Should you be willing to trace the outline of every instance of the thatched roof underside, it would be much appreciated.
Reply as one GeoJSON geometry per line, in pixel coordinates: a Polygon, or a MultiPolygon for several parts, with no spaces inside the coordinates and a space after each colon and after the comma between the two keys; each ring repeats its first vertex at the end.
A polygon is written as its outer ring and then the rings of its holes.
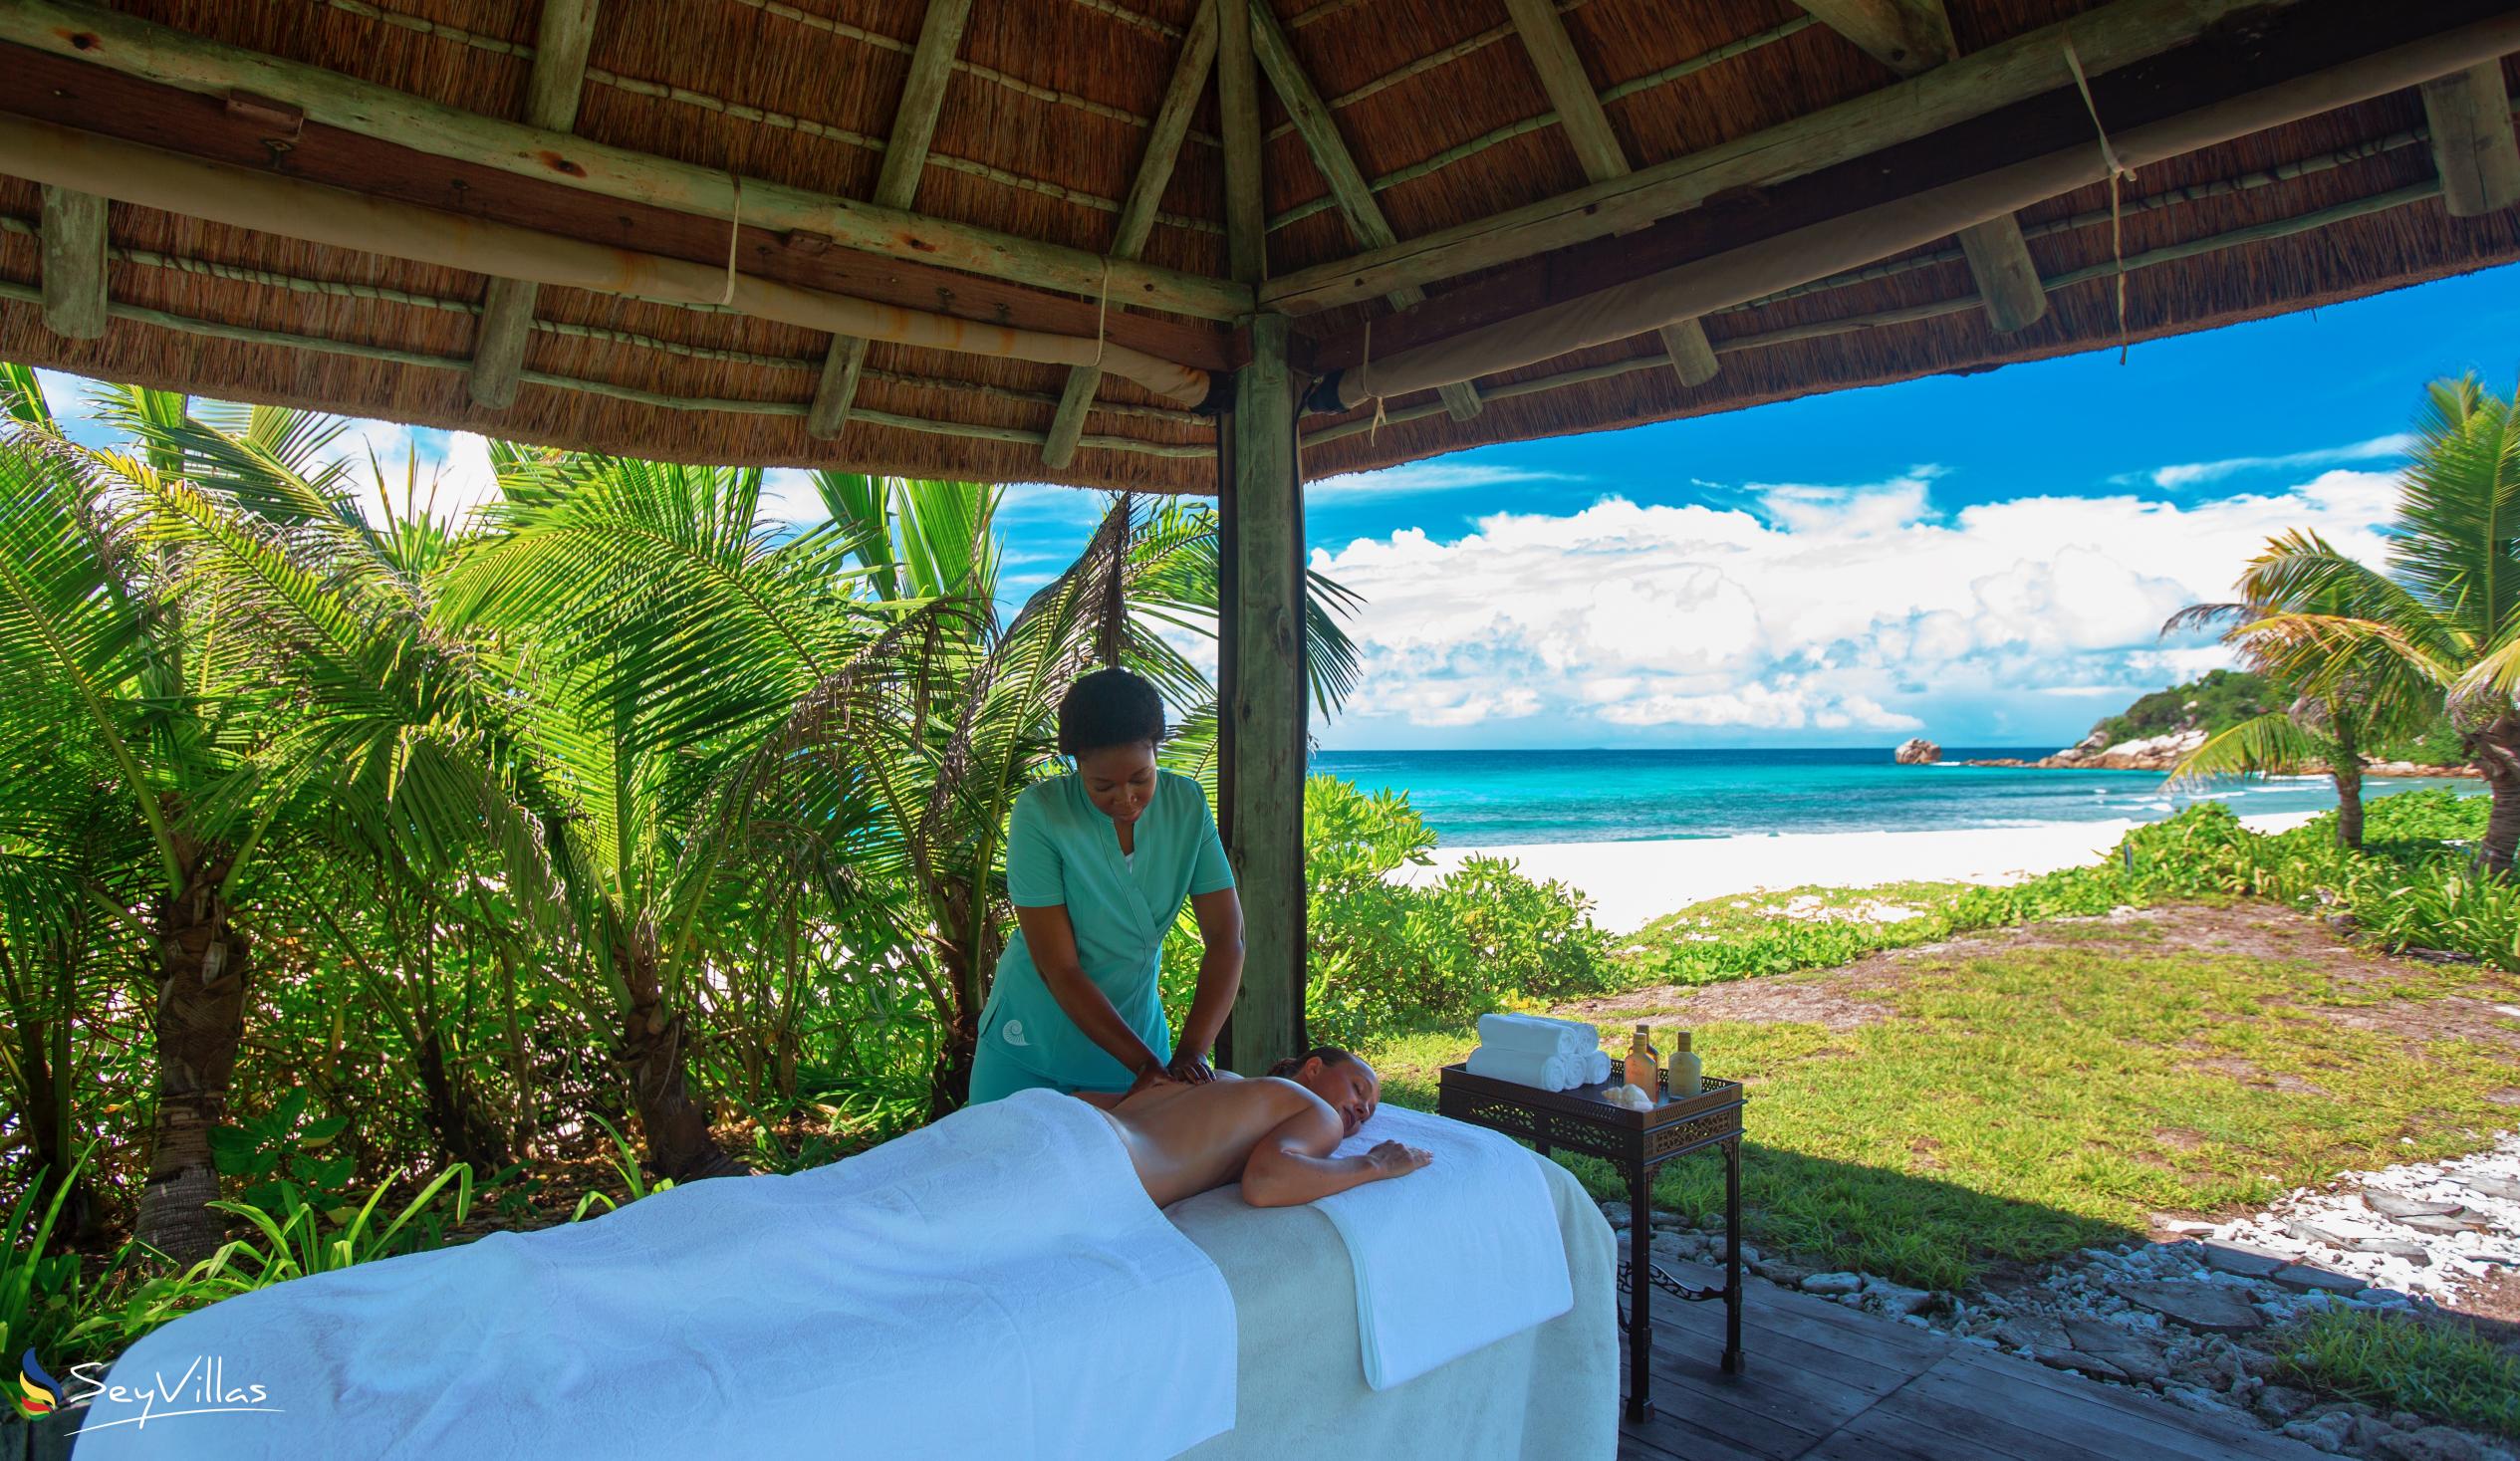
{"type": "MultiPolygon", "coordinates": [[[[545,285],[513,405],[474,405],[465,382],[488,277],[114,203],[108,216],[111,328],[93,342],[54,335],[40,309],[39,188],[0,174],[0,357],[114,378],[591,449],[662,457],[1191,492],[1214,490],[1213,422],[1107,373],[1072,461],[1054,470],[1042,458],[1068,367],[876,343],[841,435],[817,440],[805,428],[831,336],[743,315],[545,285]]],[[[2096,185],[2016,214],[2049,300],[2045,318],[2008,335],[1992,328],[1953,240],[1703,319],[1722,368],[1702,386],[1682,385],[1652,333],[1476,379],[1483,409],[1456,420],[1429,391],[1300,422],[1307,477],[1393,464],[1471,446],[1709,413],[1791,396],[2100,348],[2330,303],[2520,257],[2520,218],[2447,216],[2417,93],[2407,89],[2140,169],[2123,187],[2123,238],[2113,242],[2110,189],[2096,185]],[[2128,264],[2122,338],[2116,259],[2128,264]]],[[[849,199],[871,197],[923,19],[921,0],[604,0],[575,128],[581,137],[849,199]]],[[[1094,253],[1107,251],[1194,12],[1193,0],[979,0],[960,45],[911,210],[1094,253]]],[[[1406,240],[1583,187],[1589,180],[1499,0],[1271,0],[1394,235],[1406,240]]],[[[1898,83],[1899,74],[1783,0],[1560,0],[1565,28],[1631,164],[1645,169],[1898,83]]],[[[132,0],[112,10],[492,117],[523,117],[536,7],[493,0],[132,0]]],[[[1274,90],[1262,88],[1270,276],[1357,255],[1361,242],[1274,90]]],[[[1211,277],[1228,273],[1219,118],[1212,85],[1197,107],[1140,257],[1149,264],[1211,277]]],[[[99,115],[128,78],[103,78],[86,104],[22,82],[83,64],[0,45],[0,108],[156,141],[168,123],[99,115]]],[[[2076,0],[1948,0],[1961,55],[2094,8],[2076,0]]],[[[1381,299],[1299,317],[1300,337],[1343,333],[1391,308],[1381,299]]],[[[776,231],[745,228],[745,257],[794,247],[776,231]]],[[[1163,316],[1230,349],[1228,326],[1163,316]]],[[[1428,296],[1483,288],[1477,273],[1427,285],[1428,296]]],[[[694,258],[725,250],[724,234],[690,241],[694,258]]]]}

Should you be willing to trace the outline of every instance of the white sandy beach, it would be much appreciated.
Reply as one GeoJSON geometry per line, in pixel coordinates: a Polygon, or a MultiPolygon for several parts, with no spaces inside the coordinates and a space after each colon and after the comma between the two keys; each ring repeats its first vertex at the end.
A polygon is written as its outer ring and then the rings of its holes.
{"type": "MultiPolygon", "coordinates": [[[[2012,828],[1823,834],[1438,849],[1431,867],[1406,869],[1407,880],[1425,882],[1478,852],[1512,858],[1527,876],[1568,882],[1592,896],[1596,921],[1609,930],[1626,932],[1683,906],[1720,895],[1801,885],[1860,886],[1910,880],[2004,883],[2096,860],[2138,823],[2122,820],[2012,828]]],[[[2267,834],[2311,821],[2315,812],[2244,817],[2243,825],[2267,834]]]]}

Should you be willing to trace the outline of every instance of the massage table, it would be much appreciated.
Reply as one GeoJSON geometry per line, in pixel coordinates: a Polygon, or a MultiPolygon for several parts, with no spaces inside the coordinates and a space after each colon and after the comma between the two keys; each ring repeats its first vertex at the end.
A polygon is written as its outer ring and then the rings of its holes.
{"type": "Polygon", "coordinates": [[[1615,1239],[1608,1222],[1577,1180],[1558,1163],[1534,1155],[1556,1208],[1574,1295],[1574,1309],[1387,1390],[1374,1391],[1364,1381],[1359,1336],[1354,1319],[1355,1285],[1348,1249],[1315,1207],[1253,1209],[1231,1187],[1174,1203],[1164,1215],[1221,1269],[1233,1296],[1239,1342],[1235,1428],[1180,1453],[1184,1461],[1282,1461],[1324,1445],[1379,1458],[1526,1458],[1530,1461],[1608,1460],[1616,1454],[1619,1399],[1615,1239]]]}

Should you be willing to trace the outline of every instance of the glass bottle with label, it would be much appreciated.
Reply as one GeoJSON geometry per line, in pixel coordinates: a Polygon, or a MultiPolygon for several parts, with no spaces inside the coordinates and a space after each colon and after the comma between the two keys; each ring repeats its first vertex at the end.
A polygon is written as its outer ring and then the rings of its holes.
{"type": "Polygon", "coordinates": [[[1658,1055],[1648,1039],[1648,1026],[1640,1024],[1636,1027],[1630,1052],[1626,1058],[1624,1073],[1627,1083],[1650,1094],[1657,1090],[1659,1067],[1658,1055]]]}

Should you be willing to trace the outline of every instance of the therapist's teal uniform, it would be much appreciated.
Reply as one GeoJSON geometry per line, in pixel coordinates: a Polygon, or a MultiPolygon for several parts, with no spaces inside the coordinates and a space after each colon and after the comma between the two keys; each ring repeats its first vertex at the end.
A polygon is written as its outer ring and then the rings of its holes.
{"type": "MultiPolygon", "coordinates": [[[[1187,897],[1235,885],[1203,789],[1191,778],[1158,769],[1155,789],[1134,827],[1134,854],[1123,857],[1116,824],[1090,801],[1081,776],[1072,773],[1038,782],[1019,795],[1012,815],[1006,861],[1010,899],[1017,907],[1065,906],[1074,930],[1080,965],[1121,1016],[1159,1058],[1170,1060],[1171,1040],[1158,989],[1161,943],[1187,897]]],[[[1027,1089],[1126,1091],[1134,1075],[1083,1033],[1057,1002],[1036,966],[1019,927],[1001,957],[981,1020],[970,1098],[975,1104],[1027,1089]]]]}

